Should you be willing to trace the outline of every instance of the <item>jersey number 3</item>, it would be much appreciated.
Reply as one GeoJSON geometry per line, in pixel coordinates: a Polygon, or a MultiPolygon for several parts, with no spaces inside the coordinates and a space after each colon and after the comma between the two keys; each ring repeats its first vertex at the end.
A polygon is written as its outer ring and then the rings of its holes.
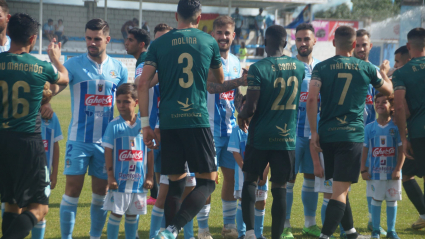
{"type": "Polygon", "coordinates": [[[275,100],[272,105],[271,110],[295,110],[297,105],[293,104],[298,91],[298,81],[297,77],[293,76],[290,77],[289,77],[287,82],[282,78],[281,77],[277,78],[274,82],[274,88],[279,88],[278,84],[280,83],[280,87],[281,89],[278,96],[275,100]],[[294,85],[292,93],[289,99],[287,100],[286,105],[279,105],[285,93],[286,87],[287,85],[288,87],[292,85],[293,82],[293,86],[294,85]]]}
{"type": "MultiPolygon", "coordinates": [[[[26,99],[22,98],[18,98],[19,92],[19,88],[23,88],[23,92],[26,93],[30,93],[30,87],[28,83],[24,81],[18,81],[13,85],[12,90],[12,103],[13,111],[12,116],[17,119],[25,116],[28,115],[29,111],[30,104],[29,103],[26,99]],[[22,105],[22,108],[21,113],[18,113],[18,109],[19,105],[22,105]]],[[[9,104],[8,95],[8,89],[9,91],[8,85],[6,81],[0,81],[0,86],[3,97],[2,98],[2,103],[4,107],[3,110],[3,118],[5,119],[9,118],[8,115],[9,104]]]]}
{"type": "Polygon", "coordinates": [[[193,64],[193,57],[188,53],[183,53],[179,56],[178,61],[179,62],[177,63],[182,64],[184,59],[188,60],[187,61],[187,66],[183,68],[183,73],[187,74],[188,78],[188,79],[186,83],[183,78],[179,78],[179,83],[182,88],[188,88],[192,86],[193,82],[194,79],[192,70],[193,64]]]}

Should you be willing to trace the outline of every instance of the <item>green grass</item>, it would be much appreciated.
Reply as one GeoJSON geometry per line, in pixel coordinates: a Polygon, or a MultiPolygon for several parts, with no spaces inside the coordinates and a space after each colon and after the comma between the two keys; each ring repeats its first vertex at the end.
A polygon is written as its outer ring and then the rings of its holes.
{"type": "MultiPolygon", "coordinates": [[[[61,200],[65,187],[65,178],[63,174],[64,162],[65,145],[68,132],[68,128],[71,117],[70,97],[69,90],[66,90],[51,100],[52,106],[59,118],[64,136],[64,140],[60,141],[60,159],[58,181],[56,188],[53,190],[50,199],[50,208],[47,217],[47,225],[45,238],[60,238],[59,209],[61,200]]],[[[403,200],[398,202],[398,213],[396,229],[400,237],[404,239],[413,238],[425,238],[425,232],[414,230],[410,228],[411,223],[417,220],[418,216],[417,212],[403,190],[403,200]]],[[[86,177],[85,184],[79,200],[79,204],[73,238],[89,238],[90,222],[91,182],[91,177],[86,177]]],[[[367,217],[366,186],[365,181],[361,182],[352,186],[350,197],[353,212],[355,228],[362,233],[369,234],[366,230],[367,217]]],[[[296,238],[307,238],[300,233],[304,223],[303,209],[301,199],[302,176],[298,176],[294,189],[294,199],[291,222],[294,234],[296,238]]],[[[219,184],[212,196],[212,204],[209,222],[211,233],[215,239],[221,238],[222,220],[221,200],[220,196],[221,190],[221,185],[219,184]]],[[[149,234],[150,218],[150,213],[153,206],[149,206],[147,215],[141,216],[139,227],[139,234],[141,239],[147,239],[149,234]]],[[[271,209],[272,197],[269,191],[264,228],[264,234],[267,238],[271,238],[271,209]]],[[[317,212],[317,224],[321,226],[320,214],[322,199],[320,194],[317,212]]],[[[386,229],[385,202],[382,209],[381,225],[386,229]]],[[[122,220],[120,231],[120,238],[124,238],[124,220],[122,220]]],[[[197,223],[195,219],[194,225],[195,237],[197,234],[197,223]]],[[[103,231],[102,238],[106,238],[106,224],[103,231]]],[[[423,179],[418,179],[419,185],[423,185],[423,179]]]]}

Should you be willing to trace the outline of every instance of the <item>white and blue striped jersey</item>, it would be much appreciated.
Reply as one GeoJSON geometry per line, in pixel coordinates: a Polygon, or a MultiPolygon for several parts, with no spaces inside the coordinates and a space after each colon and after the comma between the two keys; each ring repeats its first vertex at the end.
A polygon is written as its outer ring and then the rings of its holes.
{"type": "Polygon", "coordinates": [[[303,62],[305,67],[305,78],[303,79],[301,88],[299,105],[298,109],[297,130],[296,132],[298,137],[309,137],[310,133],[310,126],[307,117],[306,108],[306,104],[309,90],[309,86],[311,79],[312,71],[316,64],[318,64],[320,61],[314,58],[313,57],[313,61],[311,65],[308,64],[303,62]]]}
{"type": "Polygon", "coordinates": [[[376,121],[369,124],[365,127],[365,132],[364,147],[369,148],[368,155],[368,164],[366,165],[369,169],[369,171],[372,180],[391,180],[394,169],[397,164],[397,157],[398,153],[404,153],[402,152],[398,152],[398,147],[402,145],[400,138],[398,129],[392,120],[387,125],[383,126],[378,124],[378,122],[376,121]]]}
{"type": "MultiPolygon", "coordinates": [[[[156,129],[155,128],[159,120],[159,109],[160,97],[159,84],[154,85],[156,86],[150,88],[149,91],[149,119],[149,123],[152,129],[156,129]]],[[[135,79],[142,74],[144,65],[144,61],[136,67],[135,75],[135,79]]]]}
{"type": "Polygon", "coordinates": [[[117,181],[118,187],[118,192],[127,193],[146,193],[147,191],[143,186],[147,172],[147,148],[143,141],[143,137],[141,133],[141,123],[140,118],[137,117],[136,121],[132,126],[128,125],[122,117],[118,116],[109,123],[103,137],[102,146],[113,149],[113,167],[115,180],[117,181]]]}
{"type": "Polygon", "coordinates": [[[90,57],[86,54],[69,59],[64,65],[67,69],[69,74],[69,84],[71,95],[71,106],[72,116],[68,132],[68,140],[90,143],[101,143],[103,134],[109,122],[113,119],[116,88],[122,84],[127,82],[127,78],[128,74],[127,69],[122,63],[108,56],[102,64],[98,64],[89,58],[90,57]]]}
{"type": "Polygon", "coordinates": [[[10,47],[11,41],[10,37],[6,35],[7,41],[4,46],[0,46],[0,53],[4,52],[9,51],[10,47]]]}
{"type": "MultiPolygon", "coordinates": [[[[235,109],[234,102],[235,92],[236,88],[227,92],[216,94],[208,94],[207,108],[208,108],[210,126],[214,137],[216,147],[222,147],[226,144],[227,140],[220,140],[220,137],[229,137],[232,131],[232,129],[236,124],[236,119],[234,115],[235,109]]],[[[224,73],[225,81],[235,79],[241,77],[242,72],[239,59],[234,55],[229,52],[228,59],[221,58],[224,73]]]]}
{"type": "MultiPolygon", "coordinates": [[[[246,133],[237,126],[235,126],[232,131],[229,141],[227,150],[232,153],[235,152],[239,153],[242,157],[244,159],[245,152],[248,133],[246,133]]],[[[244,180],[244,176],[242,170],[239,166],[235,159],[235,182],[234,189],[235,191],[242,190],[244,180]]],[[[268,189],[268,185],[266,182],[266,184],[257,188],[259,190],[267,191],[268,189]]]]}
{"type": "MultiPolygon", "coordinates": [[[[366,125],[376,120],[376,114],[374,106],[374,98],[377,93],[377,92],[374,87],[370,84],[369,83],[368,90],[366,100],[364,116],[364,121],[365,125],[366,125]]],[[[373,65],[376,68],[379,73],[379,69],[380,70],[378,66],[376,66],[371,63],[369,64],[373,65]]]]}
{"type": "Polygon", "coordinates": [[[59,121],[57,116],[56,113],[53,113],[53,117],[50,120],[42,119],[41,126],[41,131],[44,148],[46,153],[47,165],[49,172],[53,169],[51,169],[53,159],[54,143],[59,141],[63,139],[63,137],[59,121]]]}

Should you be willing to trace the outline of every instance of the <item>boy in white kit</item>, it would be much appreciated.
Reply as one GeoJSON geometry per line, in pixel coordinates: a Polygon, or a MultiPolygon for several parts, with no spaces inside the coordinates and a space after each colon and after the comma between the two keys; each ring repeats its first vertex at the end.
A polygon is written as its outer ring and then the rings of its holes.
{"type": "Polygon", "coordinates": [[[103,210],[111,211],[108,223],[107,234],[107,239],[118,239],[119,227],[122,215],[126,214],[125,225],[125,233],[126,239],[132,239],[136,238],[138,226],[137,221],[138,215],[147,214],[146,194],[153,184],[153,160],[147,159],[147,148],[144,143],[141,131],[141,123],[140,119],[135,112],[135,108],[138,102],[136,86],[132,84],[126,83],[118,87],[116,94],[117,111],[121,114],[108,124],[103,139],[102,146],[105,147],[105,159],[108,177],[109,190],[104,203],[103,210]]]}

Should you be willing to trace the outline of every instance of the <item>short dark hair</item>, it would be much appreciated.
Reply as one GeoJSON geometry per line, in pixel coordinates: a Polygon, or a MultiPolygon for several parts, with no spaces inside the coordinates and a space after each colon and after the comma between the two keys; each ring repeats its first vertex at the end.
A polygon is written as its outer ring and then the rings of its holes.
{"type": "Polygon", "coordinates": [[[403,55],[408,54],[409,54],[409,52],[407,48],[408,47],[404,45],[404,46],[399,47],[394,53],[394,55],[399,54],[403,55]]]}
{"type": "Polygon", "coordinates": [[[296,32],[303,30],[309,30],[313,32],[314,34],[315,32],[315,30],[312,24],[308,23],[302,23],[296,27],[296,32]]]}
{"type": "Polygon", "coordinates": [[[335,42],[336,46],[345,49],[343,50],[348,50],[352,49],[352,45],[355,40],[356,34],[356,32],[352,27],[344,25],[337,28],[335,32],[335,42]]]}
{"type": "Polygon", "coordinates": [[[232,27],[234,31],[235,25],[235,23],[232,17],[225,15],[223,15],[216,18],[213,23],[213,29],[215,29],[217,27],[221,27],[225,26],[229,24],[232,26],[232,27]]]}
{"type": "MultiPolygon", "coordinates": [[[[394,106],[394,94],[392,94],[389,96],[387,96],[382,93],[378,92],[375,96],[374,102],[375,101],[376,103],[377,98],[383,97],[387,97],[386,98],[390,104],[391,107],[394,106]]],[[[390,111],[390,115],[393,115],[394,111],[392,108],[390,111]]]]}
{"type": "Polygon", "coordinates": [[[167,31],[165,30],[171,31],[173,28],[168,25],[164,23],[159,23],[161,24],[156,25],[154,29],[154,35],[158,32],[167,31]]]}
{"type": "Polygon", "coordinates": [[[53,22],[53,19],[48,19],[48,22],[53,22]]]}
{"type": "Polygon", "coordinates": [[[143,42],[145,43],[145,48],[149,48],[148,47],[150,43],[150,38],[149,34],[146,30],[137,28],[133,28],[129,30],[128,33],[133,35],[135,39],[136,39],[138,43],[143,42]]]}
{"type": "Polygon", "coordinates": [[[267,44],[269,44],[273,47],[276,47],[285,46],[286,44],[287,33],[285,28],[279,25],[275,25],[268,27],[266,30],[265,37],[266,35],[267,44]]]}
{"type": "Polygon", "coordinates": [[[27,45],[29,38],[34,35],[38,35],[39,29],[40,24],[33,18],[29,15],[24,13],[15,13],[10,19],[7,28],[9,37],[11,38],[12,42],[14,42],[23,45],[27,45]]]}
{"type": "Polygon", "coordinates": [[[360,29],[356,31],[356,37],[362,37],[366,35],[369,37],[367,38],[370,38],[370,34],[367,30],[363,29],[360,29]]]}
{"type": "Polygon", "coordinates": [[[94,31],[102,30],[104,35],[109,35],[110,29],[109,30],[109,25],[105,20],[98,18],[97,19],[93,19],[87,22],[85,27],[85,31],[88,29],[94,31]]]}
{"type": "Polygon", "coordinates": [[[125,95],[130,94],[131,96],[134,100],[138,99],[137,87],[135,84],[129,83],[125,83],[121,85],[117,88],[116,95],[117,98],[120,95],[125,95]]]}
{"type": "Polygon", "coordinates": [[[7,14],[9,13],[9,9],[8,5],[5,0],[0,0],[0,7],[1,7],[3,12],[7,14]]]}
{"type": "MultiPolygon", "coordinates": [[[[202,6],[200,0],[180,0],[178,4],[177,11],[178,14],[185,20],[189,20],[190,18],[194,18],[196,15],[197,14],[201,12],[202,6]]],[[[190,20],[194,20],[196,19],[192,19],[190,20]]]]}
{"type": "Polygon", "coordinates": [[[62,22],[63,24],[63,20],[61,19],[59,19],[58,22],[62,22]]]}
{"type": "Polygon", "coordinates": [[[417,27],[419,28],[414,28],[408,32],[407,37],[408,41],[412,46],[413,47],[417,49],[421,49],[425,48],[425,29],[423,28],[421,28],[417,27]]]}

